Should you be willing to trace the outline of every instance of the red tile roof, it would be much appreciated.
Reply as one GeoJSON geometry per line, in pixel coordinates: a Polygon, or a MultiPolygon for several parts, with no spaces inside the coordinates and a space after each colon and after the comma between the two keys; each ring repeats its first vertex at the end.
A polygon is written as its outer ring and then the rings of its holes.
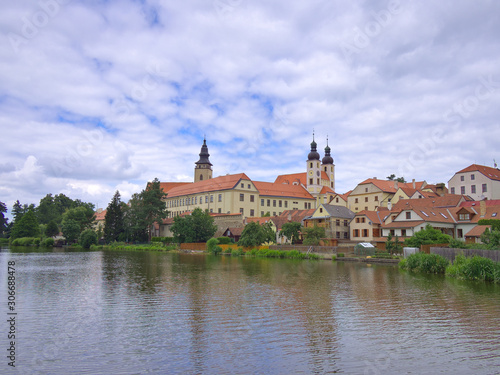
{"type": "Polygon", "coordinates": [[[481,173],[487,177],[493,180],[500,181],[500,170],[496,168],[474,164],[473,164],[468,167],[463,169],[456,173],[456,174],[461,173],[477,171],[481,173]]]}
{"type": "Polygon", "coordinates": [[[240,180],[250,181],[249,177],[243,173],[238,174],[227,175],[214,178],[193,183],[184,184],[176,187],[171,188],[167,196],[168,198],[187,195],[205,193],[213,191],[227,190],[234,188],[238,184],[240,180]]]}
{"type": "Polygon", "coordinates": [[[378,211],[370,211],[364,210],[357,213],[356,212],[356,216],[365,216],[373,223],[378,224],[382,224],[383,220],[387,213],[383,213],[378,211]]]}
{"type": "Polygon", "coordinates": [[[97,221],[104,221],[105,219],[106,211],[108,210],[103,210],[100,212],[95,212],[95,216],[94,220],[97,221]]]}
{"type": "Polygon", "coordinates": [[[467,237],[480,237],[484,232],[486,228],[491,229],[491,225],[477,225],[467,233],[464,235],[467,237]]]}
{"type": "Polygon", "coordinates": [[[165,194],[166,193],[167,193],[172,189],[176,187],[185,185],[189,184],[193,184],[190,182],[160,182],[160,188],[162,188],[165,194]]]}
{"type": "Polygon", "coordinates": [[[258,191],[261,197],[269,196],[286,197],[308,199],[315,199],[312,195],[300,185],[291,185],[275,183],[264,182],[254,181],[254,184],[258,191]]]}
{"type": "Polygon", "coordinates": [[[461,195],[448,194],[441,197],[436,197],[416,199],[400,199],[394,206],[393,204],[392,210],[399,210],[406,209],[414,207],[455,207],[459,206],[461,202],[467,198],[461,195]]]}
{"type": "Polygon", "coordinates": [[[388,229],[397,228],[413,228],[421,224],[425,223],[426,222],[422,220],[420,221],[397,221],[384,225],[383,228],[385,229],[390,228],[388,229]]]}
{"type": "Polygon", "coordinates": [[[303,173],[287,174],[283,175],[279,175],[276,179],[274,183],[281,184],[288,184],[293,185],[294,183],[299,184],[301,184],[305,186],[307,183],[307,175],[305,172],[303,173]]]}

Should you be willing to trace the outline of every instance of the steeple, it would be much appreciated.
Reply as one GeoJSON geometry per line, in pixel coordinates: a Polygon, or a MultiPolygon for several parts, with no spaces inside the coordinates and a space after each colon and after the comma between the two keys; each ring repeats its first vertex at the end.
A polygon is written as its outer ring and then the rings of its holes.
{"type": "Polygon", "coordinates": [[[322,164],[324,165],[329,164],[333,164],[334,162],[334,161],[331,155],[331,149],[328,144],[328,135],[327,137],[327,145],[325,148],[325,155],[323,159],[322,160],[322,164]]]}
{"type": "Polygon", "coordinates": [[[313,133],[313,140],[311,144],[311,150],[309,154],[308,155],[308,161],[316,160],[320,160],[320,156],[318,152],[317,151],[317,145],[314,139],[314,130],[313,133]]]}
{"type": "Polygon", "coordinates": [[[210,155],[208,151],[208,147],[206,143],[206,139],[204,136],[204,141],[199,155],[199,159],[196,163],[195,171],[194,182],[196,182],[212,178],[212,164],[209,159],[210,155]]]}

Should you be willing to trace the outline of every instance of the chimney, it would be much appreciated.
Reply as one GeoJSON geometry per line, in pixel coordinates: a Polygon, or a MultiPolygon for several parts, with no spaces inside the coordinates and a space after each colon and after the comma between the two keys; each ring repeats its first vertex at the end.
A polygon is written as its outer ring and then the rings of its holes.
{"type": "Polygon", "coordinates": [[[289,211],[288,215],[287,219],[289,220],[287,221],[291,221],[292,217],[291,213],[289,211]]]}
{"type": "Polygon", "coordinates": [[[440,183],[436,184],[436,193],[440,196],[444,196],[446,192],[446,188],[444,183],[440,183]]]}
{"type": "Polygon", "coordinates": [[[486,213],[486,202],[487,201],[483,200],[481,201],[480,202],[480,217],[485,217],[486,213]]]}
{"type": "Polygon", "coordinates": [[[415,179],[412,179],[412,183],[413,189],[416,189],[416,186],[415,179]]]}
{"type": "Polygon", "coordinates": [[[398,182],[396,181],[394,181],[394,187],[397,191],[398,187],[398,182]]]}

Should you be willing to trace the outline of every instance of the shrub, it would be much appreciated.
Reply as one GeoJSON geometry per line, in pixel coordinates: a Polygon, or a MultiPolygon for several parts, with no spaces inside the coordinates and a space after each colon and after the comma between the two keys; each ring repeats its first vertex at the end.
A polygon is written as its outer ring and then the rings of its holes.
{"type": "Polygon", "coordinates": [[[53,238],[47,238],[42,241],[41,246],[46,247],[54,247],[55,241],[53,238]]]}
{"type": "Polygon", "coordinates": [[[86,229],[80,234],[79,241],[79,245],[80,245],[85,249],[90,249],[91,245],[97,245],[98,243],[97,233],[94,230],[90,229],[86,229]]]}
{"type": "Polygon", "coordinates": [[[448,276],[466,280],[487,281],[499,283],[500,281],[500,263],[494,261],[488,258],[477,256],[467,258],[462,255],[458,255],[455,259],[454,263],[446,268],[446,275],[448,276]]]}
{"type": "Polygon", "coordinates": [[[222,251],[224,252],[222,253],[226,254],[230,254],[232,253],[232,249],[229,247],[228,247],[222,251]]]}
{"type": "Polygon", "coordinates": [[[227,237],[218,237],[217,239],[219,244],[232,244],[233,242],[231,238],[227,237]]]}
{"type": "MultiPolygon", "coordinates": [[[[212,238],[208,240],[206,244],[206,248],[209,253],[214,253],[214,251],[218,244],[218,240],[216,238],[212,238]]],[[[222,252],[222,249],[221,250],[222,252]]]]}
{"type": "Polygon", "coordinates": [[[338,252],[337,257],[343,257],[346,255],[343,253],[339,253],[338,252]]]}
{"type": "Polygon", "coordinates": [[[448,260],[441,256],[436,254],[428,254],[420,252],[410,255],[406,260],[406,262],[400,262],[400,266],[402,269],[406,269],[413,272],[431,273],[440,274],[444,274],[446,269],[449,264],[448,260]]]}
{"type": "Polygon", "coordinates": [[[239,247],[241,248],[234,249],[233,248],[231,252],[232,256],[240,256],[244,255],[244,251],[243,248],[239,247]]]}

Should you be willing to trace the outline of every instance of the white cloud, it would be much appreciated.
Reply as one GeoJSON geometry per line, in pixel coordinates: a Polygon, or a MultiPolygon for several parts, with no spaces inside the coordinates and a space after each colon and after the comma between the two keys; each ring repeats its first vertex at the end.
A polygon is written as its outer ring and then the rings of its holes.
{"type": "Polygon", "coordinates": [[[418,160],[413,160],[404,177],[444,183],[458,170],[474,162],[492,165],[497,153],[500,88],[499,25],[494,16],[500,12],[500,4],[493,2],[443,1],[346,3],[338,0],[302,2],[222,1],[222,8],[209,1],[194,0],[169,4],[159,1],[134,2],[58,1],[59,7],[49,10],[45,21],[40,3],[22,0],[5,5],[0,16],[0,129],[2,136],[0,175],[0,202],[36,203],[47,193],[67,192],[72,198],[89,199],[105,208],[117,188],[126,199],[152,179],[190,181],[203,137],[206,133],[215,175],[245,171],[253,179],[273,180],[277,173],[303,172],[313,127],[321,154],[328,134],[336,164],[337,190],[344,193],[369,176],[383,178],[407,165],[411,152],[432,143],[418,160]],[[488,95],[476,96],[481,80],[489,80],[488,95]],[[439,145],[431,139],[434,130],[442,131],[439,145]],[[356,47],[346,55],[346,44],[356,47]]]}

